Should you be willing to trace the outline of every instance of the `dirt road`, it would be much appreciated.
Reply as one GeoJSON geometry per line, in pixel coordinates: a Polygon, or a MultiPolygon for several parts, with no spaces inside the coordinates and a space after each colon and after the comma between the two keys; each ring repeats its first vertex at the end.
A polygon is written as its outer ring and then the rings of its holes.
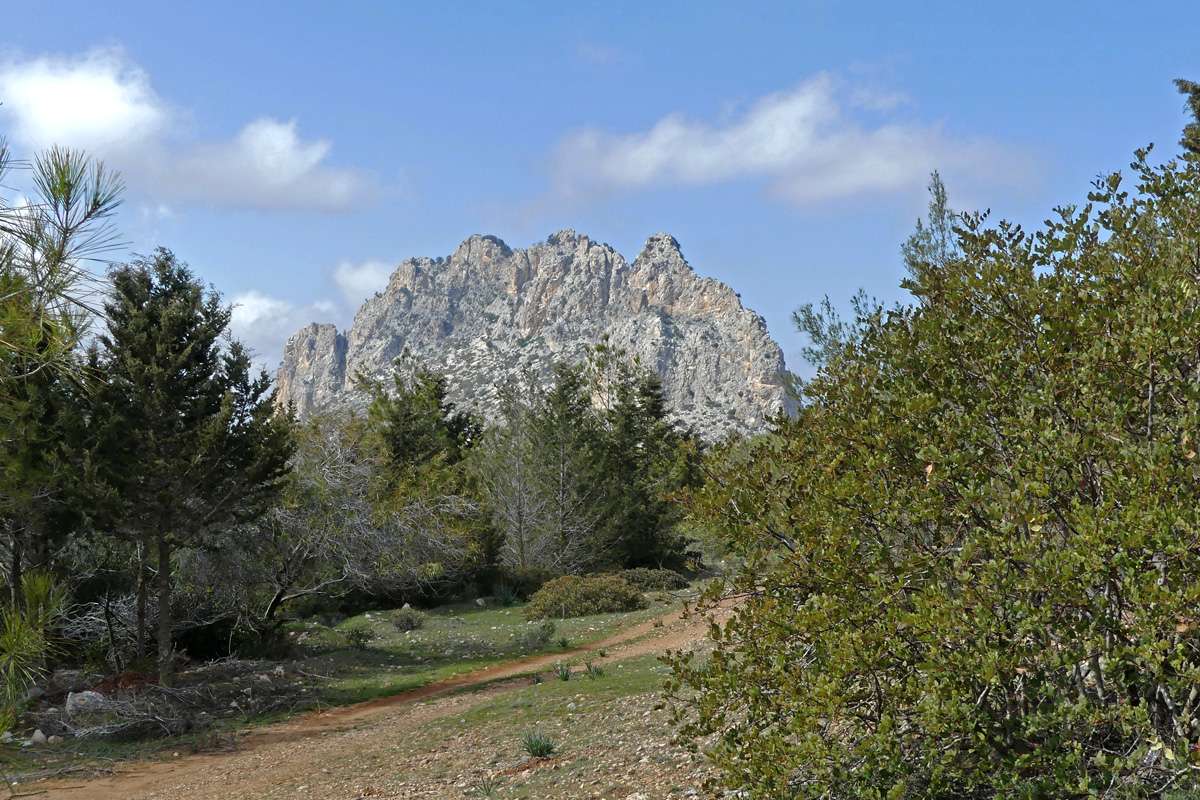
{"type": "MultiPolygon", "coordinates": [[[[119,765],[112,775],[88,780],[68,780],[22,785],[21,791],[45,791],[36,796],[50,800],[215,800],[282,798],[318,798],[322,800],[372,798],[444,797],[448,795],[414,785],[380,790],[368,782],[373,766],[393,762],[398,751],[421,737],[424,724],[460,713],[495,696],[528,685],[528,674],[549,669],[564,656],[606,650],[607,656],[596,663],[619,661],[640,655],[687,647],[702,638],[708,623],[701,619],[686,619],[678,612],[625,630],[601,642],[570,651],[507,662],[387,698],[299,717],[284,723],[256,729],[239,738],[236,751],[169,757],[160,760],[119,765]]],[[[423,755],[421,766],[437,768],[438,746],[423,755]]]]}

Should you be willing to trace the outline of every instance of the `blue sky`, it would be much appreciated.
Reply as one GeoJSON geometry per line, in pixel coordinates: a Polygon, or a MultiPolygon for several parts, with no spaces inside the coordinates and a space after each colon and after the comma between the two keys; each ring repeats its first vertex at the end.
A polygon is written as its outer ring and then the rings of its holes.
{"type": "Polygon", "coordinates": [[[924,206],[926,173],[941,169],[953,203],[1036,225],[1054,205],[1081,199],[1096,173],[1125,166],[1134,148],[1150,142],[1171,153],[1185,118],[1171,78],[1200,78],[1200,21],[1191,2],[1046,2],[538,3],[101,3],[59,1],[6,7],[0,54],[0,129],[20,155],[55,142],[88,148],[122,171],[130,187],[120,225],[132,251],[168,245],[238,305],[236,329],[267,361],[276,358],[285,335],[312,318],[347,323],[357,305],[404,256],[448,254],[465,236],[484,231],[521,247],[567,226],[613,244],[631,260],[651,232],[670,231],[698,272],[730,283],[766,320],[794,369],[802,342],[788,321],[794,307],[827,294],[841,304],[860,287],[887,301],[900,296],[898,247],[924,206]]]}

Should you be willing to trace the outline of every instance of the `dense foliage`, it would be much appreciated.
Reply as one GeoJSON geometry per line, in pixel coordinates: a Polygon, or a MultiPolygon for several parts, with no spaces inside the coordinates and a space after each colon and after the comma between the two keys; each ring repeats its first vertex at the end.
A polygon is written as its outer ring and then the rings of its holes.
{"type": "Polygon", "coordinates": [[[620,576],[608,574],[583,576],[567,575],[551,580],[534,593],[523,611],[527,619],[561,619],[605,613],[631,611],[646,607],[646,602],[640,590],[620,576]]]}
{"type": "Polygon", "coordinates": [[[688,579],[683,575],[673,570],[657,568],[636,567],[619,572],[620,577],[642,591],[667,591],[685,589],[689,584],[688,579]]]}
{"type": "Polygon", "coordinates": [[[482,443],[475,463],[477,479],[500,541],[499,559],[506,570],[573,573],[613,566],[683,567],[689,559],[688,539],[680,533],[680,495],[700,482],[700,441],[670,420],[659,378],[633,360],[601,343],[582,364],[558,364],[547,387],[531,373],[501,388],[501,417],[482,443]]]}
{"type": "Polygon", "coordinates": [[[725,448],[696,507],[701,517],[725,529],[746,566],[729,588],[744,598],[706,663],[680,656],[674,686],[688,736],[715,736],[710,753],[730,784],[760,798],[1157,797],[1171,789],[1196,789],[1200,730],[1200,447],[1200,153],[1156,165],[1141,151],[1132,165],[1135,186],[1116,173],[1097,180],[1086,205],[1063,207],[1035,234],[976,214],[957,216],[951,238],[930,235],[947,208],[936,192],[931,217],[904,249],[913,304],[889,310],[873,307],[825,339],[820,373],[805,385],[801,418],[758,440],[725,448]]]}

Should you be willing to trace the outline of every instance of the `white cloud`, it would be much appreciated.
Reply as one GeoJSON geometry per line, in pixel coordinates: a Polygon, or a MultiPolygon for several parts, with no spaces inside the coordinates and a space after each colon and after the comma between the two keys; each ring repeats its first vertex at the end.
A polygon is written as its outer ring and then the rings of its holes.
{"type": "Polygon", "coordinates": [[[384,288],[394,268],[383,260],[368,260],[360,262],[343,261],[337,264],[331,274],[343,298],[336,301],[323,300],[301,305],[254,289],[232,297],[233,310],[230,328],[234,337],[248,345],[255,355],[255,361],[273,374],[280,361],[284,343],[296,331],[312,322],[331,322],[344,328],[363,301],[373,293],[384,288]]]}
{"type": "Polygon", "coordinates": [[[230,328],[234,337],[248,346],[253,354],[256,365],[261,365],[272,375],[280,363],[283,345],[288,337],[304,326],[314,321],[327,321],[337,317],[339,310],[333,303],[321,301],[305,305],[297,305],[285,300],[267,295],[257,290],[252,290],[232,297],[233,310],[230,328]]]}
{"type": "Polygon", "coordinates": [[[118,50],[98,50],[74,60],[47,57],[0,63],[0,96],[5,114],[13,122],[13,138],[27,145],[42,148],[59,143],[107,152],[130,149],[163,133],[171,113],[153,90],[145,72],[125,60],[118,50]]]}
{"type": "Polygon", "coordinates": [[[894,110],[905,102],[903,95],[860,88],[846,88],[829,75],[821,74],[788,91],[762,97],[740,115],[719,123],[696,122],[678,114],[668,114],[643,133],[615,134],[589,129],[572,134],[560,144],[555,163],[559,191],[569,196],[668,185],[699,186],[750,178],[765,180],[775,194],[797,204],[917,188],[924,184],[931,170],[938,169],[955,178],[1015,181],[1026,166],[1023,157],[989,141],[959,139],[946,134],[939,126],[898,121],[858,120],[850,111],[864,109],[880,114],[894,110]]]}
{"type": "Polygon", "coordinates": [[[377,260],[369,260],[363,262],[355,263],[344,261],[338,264],[334,272],[334,280],[348,302],[358,304],[371,295],[385,288],[394,269],[393,265],[377,260]]]}
{"type": "Polygon", "coordinates": [[[327,167],[323,163],[331,148],[328,140],[304,141],[299,137],[295,120],[284,122],[265,117],[250,122],[230,141],[196,146],[163,164],[159,172],[160,182],[180,196],[212,200],[226,204],[277,209],[310,209],[328,211],[345,210],[369,193],[369,185],[363,176],[351,170],[327,167]]]}
{"type": "Polygon", "coordinates": [[[158,199],[178,199],[264,209],[346,210],[371,193],[371,182],[357,171],[326,164],[333,145],[327,139],[303,140],[295,120],[283,121],[264,116],[250,121],[231,139],[202,142],[184,140],[181,118],[154,90],[146,72],[128,60],[120,50],[94,51],[79,57],[53,57],[0,61],[0,117],[9,125],[16,143],[35,150],[58,144],[85,149],[122,172],[132,187],[158,199]]]}

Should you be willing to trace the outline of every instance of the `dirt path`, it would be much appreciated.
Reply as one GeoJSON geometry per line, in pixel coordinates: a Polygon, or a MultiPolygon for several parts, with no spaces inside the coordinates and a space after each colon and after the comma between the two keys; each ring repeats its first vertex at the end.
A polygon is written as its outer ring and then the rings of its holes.
{"type": "Polygon", "coordinates": [[[303,716],[280,724],[251,730],[239,739],[236,751],[183,756],[118,766],[113,775],[92,779],[36,783],[21,787],[22,791],[43,791],[38,798],[76,800],[232,800],[236,798],[297,797],[330,798],[418,797],[422,794],[379,794],[369,786],[342,786],[336,794],[307,792],[307,786],[320,787],[331,768],[351,760],[370,764],[385,758],[398,745],[421,735],[421,724],[463,711],[491,697],[526,684],[522,676],[549,669],[565,657],[605,650],[608,655],[596,663],[685,648],[703,637],[709,623],[704,619],[685,619],[678,611],[627,629],[607,639],[569,651],[526,658],[485,668],[397,695],[303,716]],[[280,794],[284,786],[294,787],[280,794]]]}

